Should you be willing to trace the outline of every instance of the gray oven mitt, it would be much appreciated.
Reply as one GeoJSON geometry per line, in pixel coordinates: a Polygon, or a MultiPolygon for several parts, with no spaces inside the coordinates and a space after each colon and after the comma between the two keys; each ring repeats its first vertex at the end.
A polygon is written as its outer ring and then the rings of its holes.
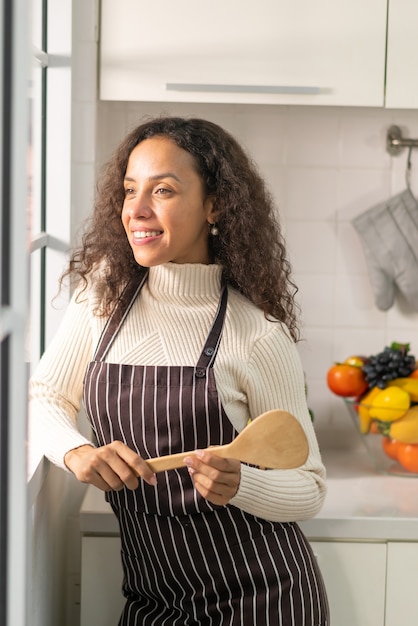
{"type": "Polygon", "coordinates": [[[385,311],[393,305],[397,288],[415,311],[418,311],[418,204],[411,191],[407,189],[401,193],[378,205],[371,208],[364,213],[354,218],[352,223],[360,238],[364,251],[377,308],[385,311]]]}

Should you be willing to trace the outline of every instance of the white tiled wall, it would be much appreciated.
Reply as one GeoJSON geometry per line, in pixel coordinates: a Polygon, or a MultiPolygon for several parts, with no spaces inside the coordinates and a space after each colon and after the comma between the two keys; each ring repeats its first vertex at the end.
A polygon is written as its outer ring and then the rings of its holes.
{"type": "MultiPolygon", "coordinates": [[[[332,395],[326,385],[326,372],[335,360],[343,360],[352,354],[373,354],[392,341],[410,342],[412,351],[418,356],[418,315],[399,299],[394,307],[387,312],[381,312],[375,306],[361,244],[350,220],[355,216],[404,189],[407,151],[391,158],[385,146],[387,128],[395,123],[401,126],[404,136],[418,138],[418,111],[315,107],[290,107],[246,105],[157,104],[101,102],[98,107],[97,155],[99,165],[104,162],[125,133],[147,116],[163,113],[193,115],[207,118],[225,127],[241,141],[255,159],[274,193],[285,231],[302,309],[302,340],[299,349],[307,378],[309,403],[314,413],[318,437],[322,447],[356,445],[357,438],[341,400],[332,395]]],[[[418,150],[412,153],[412,189],[418,198],[418,150]]]]}

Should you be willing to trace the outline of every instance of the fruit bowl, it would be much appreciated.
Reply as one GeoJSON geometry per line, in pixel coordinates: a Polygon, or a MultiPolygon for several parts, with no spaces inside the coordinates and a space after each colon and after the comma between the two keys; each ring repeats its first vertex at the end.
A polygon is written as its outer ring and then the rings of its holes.
{"type": "MultiPolygon", "coordinates": [[[[406,477],[418,477],[418,471],[411,471],[407,469],[395,458],[390,457],[383,447],[384,441],[389,442],[389,439],[379,431],[377,426],[378,422],[372,422],[366,433],[363,420],[371,405],[352,398],[343,398],[344,402],[355,428],[362,440],[369,457],[377,472],[382,474],[406,477]]],[[[390,414],[388,417],[388,424],[390,421],[390,414]]],[[[398,410],[394,408],[394,414],[398,410]]],[[[386,412],[391,409],[385,408],[386,412]]]]}

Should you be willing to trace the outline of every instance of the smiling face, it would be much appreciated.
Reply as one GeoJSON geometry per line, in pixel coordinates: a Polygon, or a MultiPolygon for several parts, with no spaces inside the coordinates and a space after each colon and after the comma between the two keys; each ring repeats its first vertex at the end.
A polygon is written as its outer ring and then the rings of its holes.
{"type": "Polygon", "coordinates": [[[196,170],[193,157],[166,137],[156,136],[143,141],[134,148],[129,158],[124,182],[125,196],[121,218],[137,263],[145,267],[150,267],[169,262],[180,263],[210,263],[208,244],[208,222],[214,224],[216,216],[213,210],[214,196],[205,197],[202,180],[196,170]]]}

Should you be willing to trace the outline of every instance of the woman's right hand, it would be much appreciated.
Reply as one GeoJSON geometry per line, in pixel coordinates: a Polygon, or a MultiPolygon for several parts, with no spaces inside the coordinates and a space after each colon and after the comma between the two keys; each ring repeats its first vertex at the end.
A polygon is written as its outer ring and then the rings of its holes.
{"type": "Polygon", "coordinates": [[[124,486],[134,491],[138,486],[138,478],[141,478],[151,485],[155,485],[157,481],[156,476],[141,457],[121,441],[115,441],[107,445],[96,448],[89,445],[83,445],[68,452],[64,458],[64,463],[80,482],[91,484],[104,491],[114,490],[119,492],[124,486]]]}

